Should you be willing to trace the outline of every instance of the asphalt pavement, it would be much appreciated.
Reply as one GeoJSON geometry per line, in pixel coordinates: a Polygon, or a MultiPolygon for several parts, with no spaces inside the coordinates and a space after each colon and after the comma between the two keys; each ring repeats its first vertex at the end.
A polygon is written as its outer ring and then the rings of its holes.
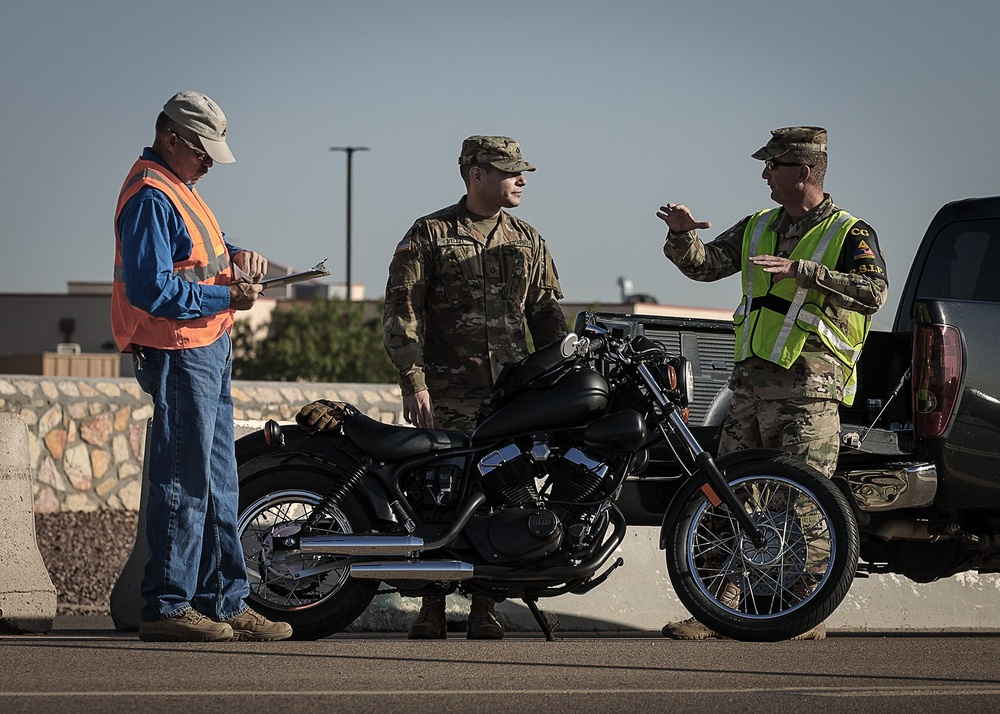
{"type": "Polygon", "coordinates": [[[683,642],[664,639],[658,632],[604,633],[567,633],[548,643],[540,634],[518,633],[498,642],[468,641],[457,632],[444,641],[408,641],[403,634],[343,634],[313,642],[158,644],[140,642],[134,633],[114,631],[109,617],[58,617],[47,635],[0,635],[0,712],[226,712],[392,712],[479,713],[532,711],[606,714],[610,711],[799,712],[806,710],[902,712],[995,712],[1000,694],[1000,633],[967,631],[888,633],[835,631],[822,642],[745,643],[722,640],[683,642]]]}

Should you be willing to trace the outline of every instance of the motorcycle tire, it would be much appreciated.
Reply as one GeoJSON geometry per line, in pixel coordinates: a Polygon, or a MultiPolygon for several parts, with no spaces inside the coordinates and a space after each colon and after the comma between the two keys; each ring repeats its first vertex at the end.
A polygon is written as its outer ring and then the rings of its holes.
{"type": "MultiPolygon", "coordinates": [[[[350,565],[336,566],[337,556],[303,554],[298,551],[269,550],[268,543],[302,524],[337,481],[325,463],[303,456],[290,458],[265,455],[241,465],[238,525],[250,584],[249,606],[271,620],[288,622],[293,628],[292,640],[316,640],[343,630],[369,606],[378,588],[378,581],[352,579],[349,575],[350,565]],[[313,574],[297,578],[293,575],[304,570],[314,570],[313,574]]],[[[370,517],[365,503],[350,494],[338,507],[328,511],[312,530],[313,534],[364,532],[369,529],[370,517]]]]}
{"type": "Polygon", "coordinates": [[[842,491],[820,472],[784,456],[770,459],[733,463],[725,469],[724,476],[764,536],[764,547],[755,546],[724,503],[713,507],[701,489],[703,481],[695,479],[684,485],[672,501],[666,518],[666,562],[671,582],[681,602],[697,620],[723,637],[747,641],[779,641],[803,634],[828,619],[847,594],[856,572],[859,556],[859,534],[854,514],[842,491]]]}

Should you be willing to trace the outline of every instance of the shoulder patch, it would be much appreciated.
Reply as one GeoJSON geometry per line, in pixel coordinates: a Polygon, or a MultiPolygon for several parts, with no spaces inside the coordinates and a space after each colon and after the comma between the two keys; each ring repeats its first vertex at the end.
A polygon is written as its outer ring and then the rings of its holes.
{"type": "Polygon", "coordinates": [[[403,252],[410,250],[410,238],[408,234],[398,243],[394,251],[394,255],[403,252]]]}
{"type": "Polygon", "coordinates": [[[862,239],[858,244],[854,256],[856,258],[873,258],[875,257],[874,253],[866,242],[862,239]]]}

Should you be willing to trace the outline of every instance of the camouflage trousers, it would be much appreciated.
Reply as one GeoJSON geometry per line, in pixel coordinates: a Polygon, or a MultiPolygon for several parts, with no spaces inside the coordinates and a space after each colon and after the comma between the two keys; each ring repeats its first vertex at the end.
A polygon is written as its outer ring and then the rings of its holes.
{"type": "Polygon", "coordinates": [[[735,389],[731,408],[723,423],[719,447],[719,456],[738,450],[757,447],[780,449],[788,452],[829,477],[833,476],[838,461],[840,428],[839,405],[835,400],[816,398],[791,398],[780,400],[765,400],[754,395],[752,391],[741,386],[735,389]]]}
{"type": "Polygon", "coordinates": [[[481,419],[489,413],[489,399],[436,397],[432,395],[435,429],[472,433],[481,419]]]}
{"type": "MultiPolygon", "coordinates": [[[[833,476],[838,461],[840,424],[838,401],[816,398],[760,399],[752,391],[741,386],[734,389],[733,403],[723,424],[719,447],[720,456],[737,450],[757,447],[782,449],[829,477],[833,476]]],[[[748,511],[758,511],[766,501],[766,509],[781,513],[795,513],[795,519],[808,545],[804,561],[802,578],[793,585],[791,598],[798,599],[806,597],[819,583],[830,564],[831,548],[829,537],[829,524],[816,510],[814,504],[789,492],[761,493],[755,488],[748,502],[748,511]]]]}

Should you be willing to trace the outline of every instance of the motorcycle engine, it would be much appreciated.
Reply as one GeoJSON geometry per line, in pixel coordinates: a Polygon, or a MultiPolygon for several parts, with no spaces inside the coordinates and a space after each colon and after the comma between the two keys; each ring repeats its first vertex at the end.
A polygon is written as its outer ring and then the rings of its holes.
{"type": "Polygon", "coordinates": [[[509,444],[481,458],[478,467],[482,480],[483,488],[489,504],[504,505],[520,505],[538,502],[538,492],[535,480],[541,475],[534,460],[514,444],[509,444]]]}
{"type": "Polygon", "coordinates": [[[561,454],[553,454],[547,444],[535,443],[528,452],[511,443],[484,456],[478,464],[483,490],[494,512],[470,525],[469,531],[473,544],[487,562],[507,563],[542,558],[556,552],[566,540],[571,549],[587,544],[596,511],[592,501],[609,468],[574,447],[561,454]]]}

